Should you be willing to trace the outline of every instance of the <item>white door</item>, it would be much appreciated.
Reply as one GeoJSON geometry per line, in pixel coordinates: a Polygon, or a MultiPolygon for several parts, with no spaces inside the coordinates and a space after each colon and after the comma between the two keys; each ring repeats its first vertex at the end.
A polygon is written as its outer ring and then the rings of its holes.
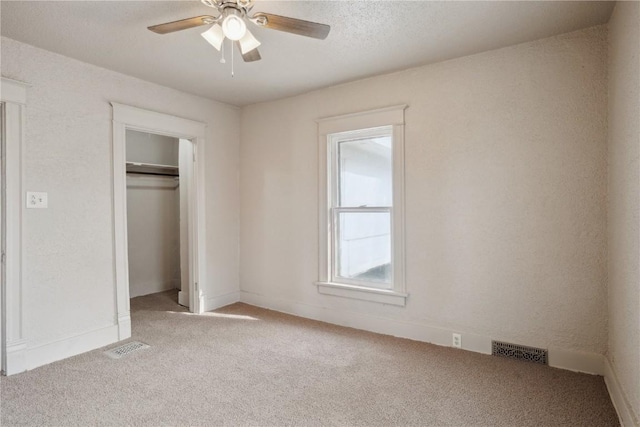
{"type": "Polygon", "coordinates": [[[191,164],[194,158],[193,145],[191,141],[184,139],[179,139],[179,169],[180,173],[179,178],[180,216],[180,259],[181,281],[181,289],[178,295],[178,304],[188,307],[190,306],[189,301],[190,265],[191,267],[190,258],[194,254],[190,254],[191,248],[189,244],[189,192],[192,170],[191,164]]]}
{"type": "MultiPolygon", "coordinates": [[[[4,125],[4,104],[0,102],[0,188],[1,198],[0,205],[0,217],[1,265],[0,309],[0,323],[3,327],[0,327],[0,346],[4,347],[5,339],[4,324],[1,320],[2,318],[2,311],[6,276],[5,269],[5,254],[6,246],[5,231],[6,227],[5,222],[5,205],[6,201],[5,194],[5,148],[4,125]]],[[[2,356],[4,352],[4,348],[0,348],[0,367],[4,366],[2,356]]]]}

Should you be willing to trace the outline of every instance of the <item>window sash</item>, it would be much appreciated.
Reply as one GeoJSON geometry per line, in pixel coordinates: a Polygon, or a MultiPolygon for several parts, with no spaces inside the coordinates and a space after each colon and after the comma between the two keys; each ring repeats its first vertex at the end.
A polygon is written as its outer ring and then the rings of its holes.
{"type": "MultiPolygon", "coordinates": [[[[332,282],[377,289],[394,289],[394,226],[394,218],[391,206],[381,206],[343,207],[339,206],[340,200],[340,172],[339,143],[362,139],[380,137],[391,137],[392,152],[392,166],[394,162],[394,151],[395,137],[392,126],[383,126],[373,128],[328,135],[330,161],[329,168],[330,188],[329,209],[330,226],[329,263],[329,276],[332,282]],[[368,212],[389,213],[390,223],[391,283],[360,280],[339,276],[339,246],[340,238],[339,234],[338,217],[341,212],[349,213],[368,212]]],[[[392,189],[393,187],[393,168],[392,170],[392,189]]]]}
{"type": "Polygon", "coordinates": [[[335,207],[331,209],[331,226],[331,251],[330,255],[331,265],[330,277],[332,282],[379,289],[394,289],[394,251],[393,244],[394,240],[393,219],[393,214],[392,207],[351,207],[347,208],[339,207],[335,207]],[[365,280],[360,280],[344,277],[339,275],[340,259],[340,235],[339,218],[341,213],[386,213],[389,215],[390,245],[389,247],[390,255],[391,278],[390,282],[380,282],[365,280]]]}
{"type": "Polygon", "coordinates": [[[393,126],[382,126],[373,128],[332,134],[328,136],[329,141],[329,153],[331,160],[329,171],[330,184],[328,188],[330,189],[330,208],[339,207],[341,191],[340,184],[340,171],[339,144],[343,142],[350,142],[356,140],[388,136],[387,137],[391,138],[391,152],[392,174],[391,179],[392,191],[394,191],[394,166],[395,162],[394,155],[395,136],[393,130],[393,126]]]}

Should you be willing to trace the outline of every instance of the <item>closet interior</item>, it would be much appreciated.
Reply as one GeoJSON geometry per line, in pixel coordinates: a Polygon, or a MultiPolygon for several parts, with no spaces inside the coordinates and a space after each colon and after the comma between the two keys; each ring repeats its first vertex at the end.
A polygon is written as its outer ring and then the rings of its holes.
{"type": "Polygon", "coordinates": [[[182,285],[188,283],[186,204],[186,191],[181,191],[181,187],[186,190],[186,185],[181,186],[180,162],[188,150],[189,141],[166,136],[131,130],[126,130],[127,212],[128,264],[130,298],[161,292],[173,289],[181,290],[182,285]]]}

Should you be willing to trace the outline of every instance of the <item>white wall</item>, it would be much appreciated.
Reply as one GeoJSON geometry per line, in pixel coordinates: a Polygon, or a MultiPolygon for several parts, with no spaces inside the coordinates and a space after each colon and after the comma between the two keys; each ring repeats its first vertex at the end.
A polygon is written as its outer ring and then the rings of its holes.
{"type": "Polygon", "coordinates": [[[606,379],[619,412],[626,425],[639,425],[640,419],[640,252],[639,248],[640,230],[640,159],[640,2],[617,2],[610,22],[609,55],[609,105],[608,140],[609,144],[608,249],[609,336],[607,358],[613,372],[606,379]],[[622,395],[616,399],[616,392],[622,395]]]}
{"type": "Polygon", "coordinates": [[[606,285],[606,199],[607,31],[601,26],[547,39],[341,85],[290,98],[243,108],[241,127],[241,288],[244,301],[350,325],[395,333],[394,325],[408,328],[414,337],[429,329],[448,345],[451,331],[463,332],[463,347],[478,336],[483,338],[481,349],[486,350],[487,337],[552,349],[571,357],[586,353],[593,364],[588,370],[599,371],[607,344],[606,285]],[[312,283],[318,276],[318,173],[317,118],[407,103],[406,118],[406,274],[409,297],[405,308],[319,294],[312,283]]]}
{"type": "MultiPolygon", "coordinates": [[[[109,100],[208,123],[205,184],[207,227],[206,244],[208,260],[207,283],[200,284],[207,298],[238,292],[238,176],[239,112],[236,108],[93,66],[3,37],[1,41],[1,71],[3,76],[29,83],[24,154],[24,190],[49,192],[49,208],[24,211],[23,259],[24,313],[31,365],[48,361],[54,354],[51,349],[63,340],[79,338],[83,343],[92,342],[94,346],[102,344],[107,334],[90,341],[101,331],[114,327],[115,305],[113,242],[111,145],[112,114],[109,100]]],[[[59,345],[60,355],[72,347],[59,345]]],[[[81,351],[81,346],[72,351],[81,351]]]]}
{"type": "Polygon", "coordinates": [[[132,130],[127,129],[126,132],[126,160],[132,162],[137,162],[164,165],[178,166],[179,152],[179,146],[178,139],[171,137],[132,130]]]}

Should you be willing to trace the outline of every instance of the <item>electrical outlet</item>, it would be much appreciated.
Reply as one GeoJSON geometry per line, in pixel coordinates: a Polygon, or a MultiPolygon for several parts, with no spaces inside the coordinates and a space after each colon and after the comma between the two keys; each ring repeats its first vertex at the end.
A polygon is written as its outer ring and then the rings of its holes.
{"type": "Polygon", "coordinates": [[[461,334],[457,333],[453,333],[452,336],[452,346],[456,348],[461,348],[461,334]]]}
{"type": "Polygon", "coordinates": [[[48,208],[48,193],[44,192],[26,192],[26,208],[48,208]]]}

